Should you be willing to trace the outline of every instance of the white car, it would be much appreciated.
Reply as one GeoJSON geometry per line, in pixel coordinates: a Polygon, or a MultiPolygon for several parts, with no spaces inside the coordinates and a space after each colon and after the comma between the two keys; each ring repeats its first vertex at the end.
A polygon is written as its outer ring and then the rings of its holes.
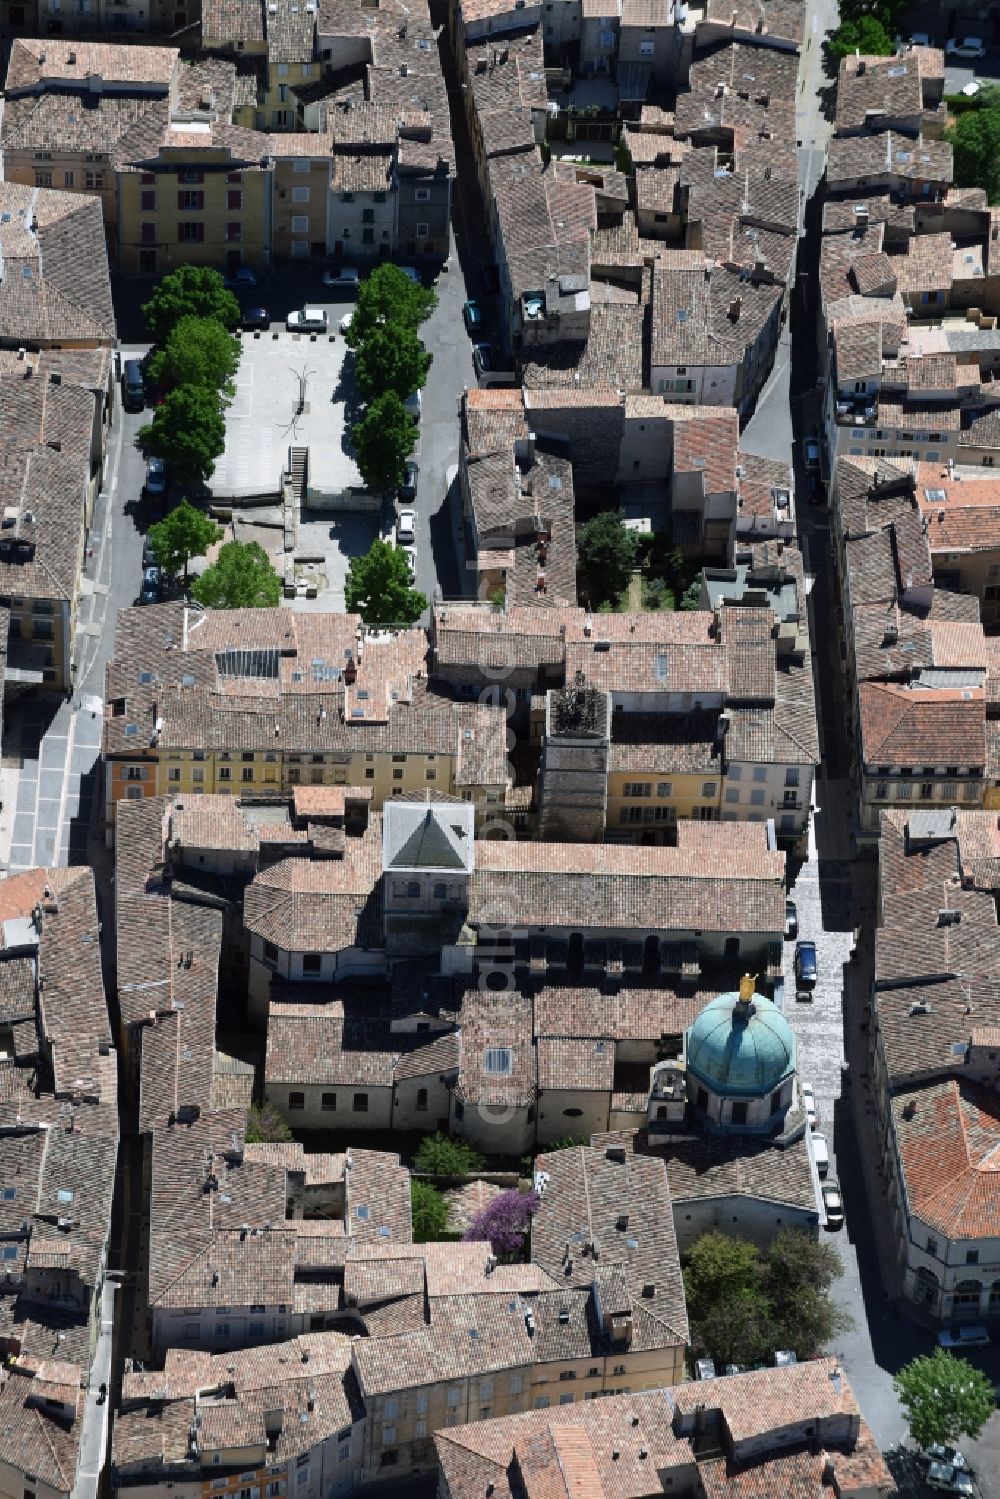
{"type": "Polygon", "coordinates": [[[349,309],[342,317],[339,324],[339,330],[341,334],[346,335],[350,329],[353,321],[354,313],[354,309],[349,309]]]}
{"type": "Polygon", "coordinates": [[[326,332],[328,327],[328,315],[324,309],[307,306],[299,310],[290,312],[286,319],[286,330],[296,332],[326,332]]]}
{"type": "Polygon", "coordinates": [[[350,266],[331,267],[324,273],[322,279],[324,285],[330,287],[340,287],[355,290],[360,286],[360,273],[358,269],[350,266]]]}
{"type": "Polygon", "coordinates": [[[975,1492],[972,1476],[953,1466],[932,1461],[923,1479],[928,1487],[950,1494],[964,1496],[972,1496],[975,1492]]]}
{"type": "Polygon", "coordinates": [[[401,546],[412,546],[415,541],[415,513],[413,509],[406,508],[398,511],[396,530],[397,543],[401,546]]]}
{"type": "Polygon", "coordinates": [[[823,1183],[821,1194],[826,1215],[826,1228],[832,1232],[841,1229],[844,1223],[844,1214],[843,1201],[839,1185],[836,1181],[828,1180],[823,1183]]]}
{"type": "Polygon", "coordinates": [[[965,37],[963,38],[954,38],[946,42],[946,56],[972,60],[980,58],[985,55],[986,48],[981,37],[965,37]]]}
{"type": "Polygon", "coordinates": [[[802,1083],[800,1088],[803,1106],[810,1129],[815,1129],[818,1120],[818,1116],[815,1101],[814,1090],[810,1084],[802,1083]]]}
{"type": "Polygon", "coordinates": [[[826,1136],[813,1130],[811,1137],[814,1158],[818,1174],[821,1179],[825,1178],[828,1174],[830,1157],[826,1136]]]}

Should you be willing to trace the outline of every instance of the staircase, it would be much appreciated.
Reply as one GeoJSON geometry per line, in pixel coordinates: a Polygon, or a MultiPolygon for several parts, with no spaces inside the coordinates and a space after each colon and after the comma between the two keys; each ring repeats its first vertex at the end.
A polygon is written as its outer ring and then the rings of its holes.
{"type": "Polygon", "coordinates": [[[300,509],[306,494],[308,473],[308,455],[309,451],[307,446],[290,447],[289,454],[289,473],[291,481],[291,498],[296,507],[300,509]]]}

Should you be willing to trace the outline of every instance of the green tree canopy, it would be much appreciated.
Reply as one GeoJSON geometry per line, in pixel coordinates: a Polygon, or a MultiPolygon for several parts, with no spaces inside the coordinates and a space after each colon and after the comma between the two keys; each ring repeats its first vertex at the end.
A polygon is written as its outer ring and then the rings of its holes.
{"type": "Polygon", "coordinates": [[[992,1380],[967,1361],[939,1347],[932,1354],[918,1357],[902,1368],[894,1379],[894,1386],[904,1410],[912,1439],[923,1448],[936,1442],[953,1444],[963,1435],[976,1438],[995,1409],[996,1401],[992,1380]]]}
{"type": "Polygon", "coordinates": [[[360,286],[351,326],[345,338],[349,346],[356,349],[377,327],[407,328],[414,332],[438,304],[434,291],[413,282],[394,264],[386,262],[376,267],[360,286]]]}
{"type": "Polygon", "coordinates": [[[266,1102],[261,1105],[252,1104],[247,1113],[247,1118],[245,1139],[247,1143],[280,1143],[293,1140],[292,1132],[285,1118],[272,1103],[266,1102]]]}
{"type": "Polygon", "coordinates": [[[239,325],[241,315],[238,301],[225,286],[221,274],[212,267],[185,265],[163,277],[142,310],[153,341],[162,346],[177,323],[189,316],[214,319],[231,332],[239,325]]]}
{"type": "Polygon", "coordinates": [[[156,383],[174,386],[185,384],[199,385],[230,393],[241,354],[240,343],[214,318],[189,315],[183,317],[173,326],[164,343],[150,361],[149,374],[156,383]]]}
{"type": "Polygon", "coordinates": [[[205,480],[213,473],[216,460],[225,450],[225,421],[220,411],[216,392],[204,386],[182,385],[170,391],[161,405],[156,408],[152,422],[141,428],[138,434],[139,445],[148,454],[153,454],[167,460],[179,478],[205,480]]]}
{"type": "Polygon", "coordinates": [[[485,1159],[463,1140],[450,1138],[440,1133],[422,1139],[413,1161],[413,1170],[429,1174],[451,1176],[473,1174],[483,1169],[485,1159]]]}
{"type": "Polygon", "coordinates": [[[417,335],[408,327],[395,327],[387,325],[373,329],[356,350],[356,377],[359,390],[366,401],[371,400],[381,392],[394,391],[402,401],[425,384],[433,356],[425,350],[417,335]]]}
{"type": "Polygon", "coordinates": [[[685,590],[678,601],[678,608],[682,611],[698,611],[701,606],[701,584],[700,579],[695,579],[685,590]]]}
{"type": "Polygon", "coordinates": [[[858,51],[864,56],[890,56],[896,51],[892,34],[885,24],[885,19],[873,14],[862,14],[858,18],[843,20],[837,30],[832,33],[827,45],[832,55],[838,59],[858,51]]]}
{"type": "Polygon", "coordinates": [[[977,106],[960,114],[948,134],[948,138],[953,147],[955,182],[959,187],[979,187],[985,190],[991,205],[1000,202],[1000,88],[982,89],[975,102],[977,106]]]}
{"type": "Polygon", "coordinates": [[[637,537],[624,526],[624,513],[620,511],[605,511],[577,528],[578,583],[581,596],[593,607],[616,600],[628,585],[637,554],[637,537]]]}
{"type": "Polygon", "coordinates": [[[279,603],[282,585],[279,577],[263,549],[256,542],[244,543],[229,541],[221,548],[216,563],[205,570],[192,586],[192,596],[206,608],[229,609],[252,607],[273,607],[279,603]]]}
{"type": "Polygon", "coordinates": [[[222,529],[200,510],[183,501],[160,522],[150,527],[149,538],[156,561],[164,571],[174,576],[182,572],[186,582],[188,565],[191,557],[204,555],[208,549],[222,538],[222,529]]]}
{"type": "Polygon", "coordinates": [[[364,417],[353,427],[351,435],[358,467],[365,483],[372,489],[386,489],[402,481],[405,461],[414,448],[416,440],[416,424],[406,411],[397,393],[389,389],[371,402],[364,417]]]}
{"type": "Polygon", "coordinates": [[[708,1353],[721,1366],[769,1361],[777,1348],[791,1348],[801,1357],[812,1355],[847,1323],[828,1293],[841,1265],[833,1247],[793,1230],[785,1230],[762,1252],[751,1242],[715,1232],[704,1235],[693,1245],[683,1274],[694,1347],[708,1353]]]}
{"type": "Polygon", "coordinates": [[[379,538],[375,538],[367,554],[350,560],[345,586],[345,606],[348,611],[359,613],[367,625],[414,624],[427,607],[426,596],[413,589],[409,559],[404,552],[379,538]]]}
{"type": "Polygon", "coordinates": [[[438,1239],[446,1229],[448,1212],[447,1204],[441,1192],[432,1185],[423,1181],[410,1179],[413,1234],[414,1243],[428,1242],[438,1239]]]}

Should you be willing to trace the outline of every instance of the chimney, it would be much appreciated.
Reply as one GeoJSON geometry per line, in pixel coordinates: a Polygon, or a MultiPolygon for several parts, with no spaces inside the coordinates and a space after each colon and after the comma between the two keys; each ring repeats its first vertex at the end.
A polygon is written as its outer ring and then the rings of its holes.
{"type": "Polygon", "coordinates": [[[742,298],[738,296],[730,301],[728,310],[728,314],[730,321],[734,322],[738,321],[741,314],[742,298]]]}

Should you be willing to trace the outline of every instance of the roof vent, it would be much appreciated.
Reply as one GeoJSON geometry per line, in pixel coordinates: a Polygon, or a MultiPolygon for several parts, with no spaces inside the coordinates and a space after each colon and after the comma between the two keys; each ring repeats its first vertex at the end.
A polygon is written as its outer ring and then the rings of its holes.
{"type": "Polygon", "coordinates": [[[938,919],[937,924],[940,928],[959,924],[962,912],[956,909],[941,908],[938,913],[938,919]]]}
{"type": "Polygon", "coordinates": [[[930,1013],[930,1006],[922,1002],[916,1002],[910,1006],[909,1011],[910,1017],[920,1016],[924,1016],[930,1013]]]}

